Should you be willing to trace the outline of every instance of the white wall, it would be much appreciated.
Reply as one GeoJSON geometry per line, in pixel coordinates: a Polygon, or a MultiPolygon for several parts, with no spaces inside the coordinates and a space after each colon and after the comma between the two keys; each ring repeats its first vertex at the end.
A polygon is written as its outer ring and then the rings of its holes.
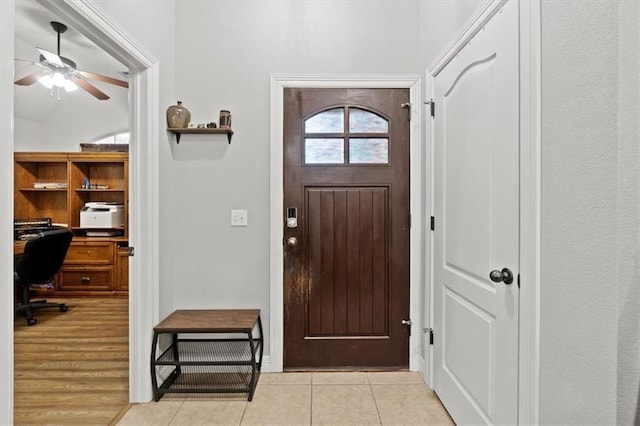
{"type": "Polygon", "coordinates": [[[638,5],[632,2],[543,2],[542,9],[542,123],[542,253],[541,406],[540,421],[546,424],[631,424],[636,416],[639,378],[638,236],[638,71],[638,5]]]}
{"type": "Polygon", "coordinates": [[[17,151],[27,151],[26,147],[34,146],[40,144],[41,140],[41,124],[30,120],[14,117],[14,149],[17,151]]]}
{"type": "Polygon", "coordinates": [[[618,54],[619,54],[618,120],[619,126],[618,155],[617,228],[618,236],[617,265],[618,275],[618,325],[617,424],[640,424],[639,396],[640,380],[640,285],[640,189],[640,46],[640,2],[620,2],[619,7],[620,33],[618,54]]]}
{"type": "MultiPolygon", "coordinates": [[[[80,142],[86,142],[94,140],[100,136],[128,130],[128,90],[114,86],[106,88],[101,86],[101,90],[107,92],[111,99],[105,101],[99,101],[87,93],[82,93],[81,88],[77,92],[60,94],[62,98],[59,102],[46,95],[42,102],[58,102],[58,104],[48,115],[38,122],[16,117],[15,136],[15,151],[80,151],[80,142]]],[[[44,87],[30,86],[22,89],[48,91],[44,87]]],[[[15,94],[16,99],[20,96],[20,92],[16,89],[15,94]]]]}

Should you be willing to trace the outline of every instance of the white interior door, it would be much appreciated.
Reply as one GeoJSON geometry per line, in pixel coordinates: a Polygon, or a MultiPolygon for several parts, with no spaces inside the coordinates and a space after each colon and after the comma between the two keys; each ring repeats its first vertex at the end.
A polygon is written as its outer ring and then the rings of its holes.
{"type": "Polygon", "coordinates": [[[435,197],[434,332],[434,388],[457,424],[517,424],[518,359],[519,177],[519,85],[518,52],[518,6],[516,0],[510,0],[434,78],[436,108],[435,125],[435,160],[434,193],[435,197]],[[509,270],[514,278],[509,284],[509,270]]]}

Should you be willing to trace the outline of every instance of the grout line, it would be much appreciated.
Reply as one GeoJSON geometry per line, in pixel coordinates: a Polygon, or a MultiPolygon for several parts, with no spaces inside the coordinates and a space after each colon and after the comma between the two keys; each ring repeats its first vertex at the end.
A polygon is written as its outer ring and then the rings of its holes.
{"type": "MultiPolygon", "coordinates": [[[[249,404],[249,401],[245,401],[245,403],[242,414],[240,421],[238,424],[238,426],[240,426],[242,423],[244,419],[245,413],[246,415],[246,410],[249,404]]],[[[254,394],[254,399],[255,397],[255,392],[254,394]]]]}
{"type": "Polygon", "coordinates": [[[180,405],[171,418],[167,424],[167,426],[171,425],[171,424],[176,417],[181,408],[183,407],[185,400],[182,400],[180,405]]]}
{"type": "Polygon", "coordinates": [[[309,425],[312,425],[313,423],[313,383],[313,375],[312,373],[312,378],[310,386],[310,412],[309,425]]]}
{"type": "MultiPolygon", "coordinates": [[[[373,388],[369,380],[369,386],[372,396],[376,410],[376,411],[378,418],[379,424],[382,425],[382,421],[379,408],[378,405],[375,395],[374,391],[373,393],[373,388]]],[[[368,379],[368,375],[367,373],[367,377],[368,379]]]]}

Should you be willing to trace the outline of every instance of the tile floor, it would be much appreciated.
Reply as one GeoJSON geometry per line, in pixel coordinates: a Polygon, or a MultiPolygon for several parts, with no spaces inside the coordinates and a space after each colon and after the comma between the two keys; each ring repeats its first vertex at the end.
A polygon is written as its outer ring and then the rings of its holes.
{"type": "Polygon", "coordinates": [[[246,402],[246,395],[215,395],[206,399],[201,396],[191,397],[179,394],[167,394],[158,402],[133,405],[121,419],[117,425],[326,425],[454,425],[435,395],[424,383],[420,375],[413,372],[304,372],[300,373],[262,373],[252,402],[246,402]]]}

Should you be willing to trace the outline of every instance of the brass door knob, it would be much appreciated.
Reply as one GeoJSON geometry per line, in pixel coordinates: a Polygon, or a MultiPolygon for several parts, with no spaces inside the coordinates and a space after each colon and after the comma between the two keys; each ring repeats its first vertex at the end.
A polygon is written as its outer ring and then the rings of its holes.
{"type": "Polygon", "coordinates": [[[287,245],[291,247],[296,247],[298,242],[296,237],[289,237],[287,240],[287,245]]]}

